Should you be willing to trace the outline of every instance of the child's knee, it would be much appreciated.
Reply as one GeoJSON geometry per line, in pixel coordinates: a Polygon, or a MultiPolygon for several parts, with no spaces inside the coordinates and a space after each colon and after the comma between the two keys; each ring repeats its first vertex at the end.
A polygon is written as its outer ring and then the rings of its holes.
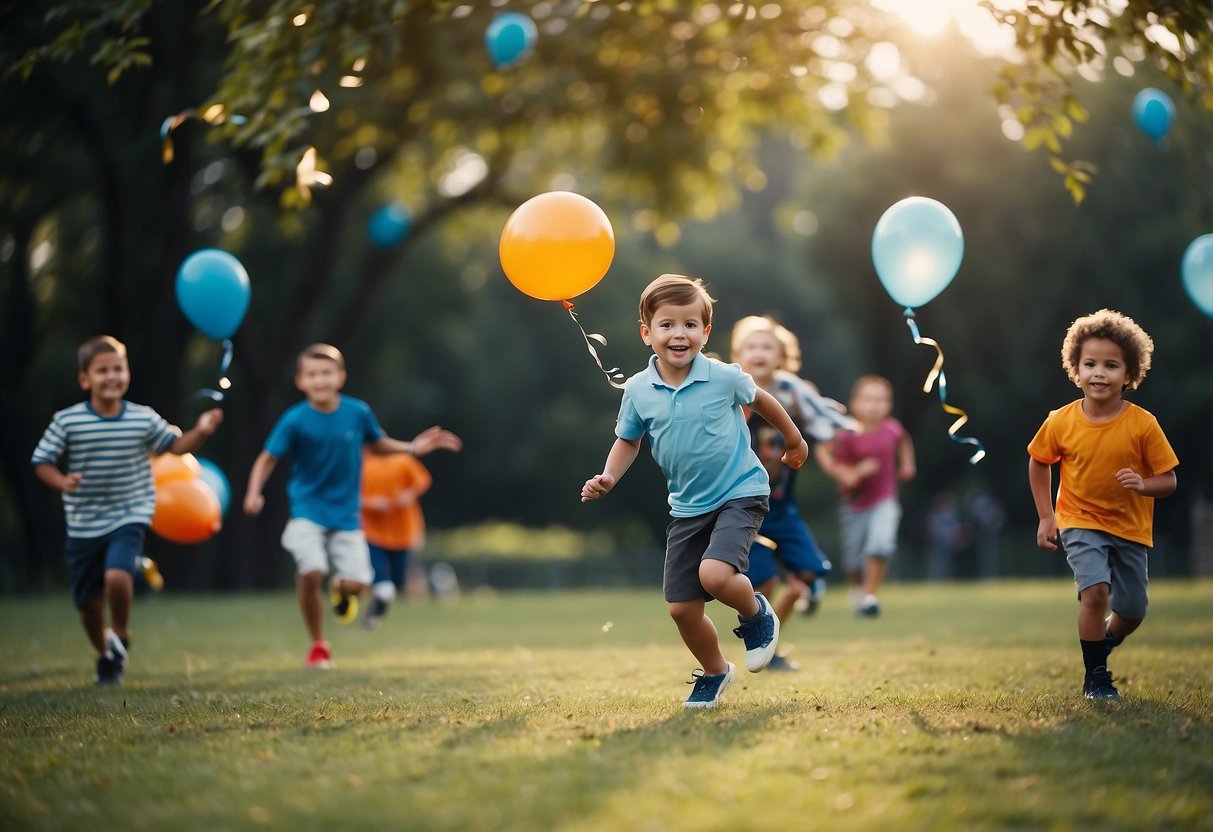
{"type": "Polygon", "coordinates": [[[670,616],[676,623],[681,624],[691,623],[704,616],[704,606],[702,603],[688,602],[668,602],[667,607],[670,616]]]}
{"type": "Polygon", "coordinates": [[[1085,588],[1079,592],[1079,599],[1081,604],[1085,606],[1106,606],[1109,600],[1110,594],[1110,588],[1108,583],[1097,583],[1085,588]]]}

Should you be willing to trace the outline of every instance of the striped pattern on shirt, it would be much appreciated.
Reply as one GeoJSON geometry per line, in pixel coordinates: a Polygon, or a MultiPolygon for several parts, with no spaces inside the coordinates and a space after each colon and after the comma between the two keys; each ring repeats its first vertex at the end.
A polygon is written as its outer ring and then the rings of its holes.
{"type": "Polygon", "coordinates": [[[155,510],[156,496],[149,455],[166,452],[180,432],[149,407],[124,401],[122,411],[115,417],[100,417],[87,401],[56,412],[32,455],[31,464],[57,463],[66,452],[68,459],[67,473],[81,473],[81,480],[75,492],[63,494],[68,538],[97,538],[129,523],[150,523],[155,510]]]}

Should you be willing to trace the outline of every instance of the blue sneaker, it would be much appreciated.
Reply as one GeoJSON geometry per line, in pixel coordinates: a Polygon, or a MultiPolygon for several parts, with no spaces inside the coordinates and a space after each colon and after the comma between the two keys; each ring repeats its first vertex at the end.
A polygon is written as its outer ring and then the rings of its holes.
{"type": "Polygon", "coordinates": [[[1120,700],[1118,690],[1114,687],[1111,674],[1105,667],[1096,669],[1084,679],[1083,694],[1087,699],[1098,700],[1120,700]]]}
{"type": "Polygon", "coordinates": [[[755,593],[755,597],[759,604],[759,612],[751,618],[745,620],[739,616],[739,626],[733,630],[735,635],[742,639],[746,648],[746,665],[749,672],[759,672],[767,667],[775,653],[779,635],[779,621],[766,598],[760,593],[755,593]]]}
{"type": "Polygon", "coordinates": [[[105,635],[106,647],[113,658],[118,664],[119,673],[124,671],[128,660],[128,644],[116,635],[112,629],[107,629],[105,635]]]}
{"type": "Polygon", "coordinates": [[[692,692],[683,704],[684,708],[702,709],[715,708],[735,676],[735,665],[729,661],[726,672],[710,676],[704,675],[702,669],[697,668],[692,674],[692,679],[688,684],[694,684],[692,692]]]}

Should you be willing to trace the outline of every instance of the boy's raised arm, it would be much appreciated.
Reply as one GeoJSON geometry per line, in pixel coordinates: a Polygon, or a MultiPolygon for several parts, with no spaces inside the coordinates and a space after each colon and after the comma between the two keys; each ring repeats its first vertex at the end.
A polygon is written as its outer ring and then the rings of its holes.
{"type": "Polygon", "coordinates": [[[640,441],[617,438],[609,453],[602,473],[590,478],[584,485],[581,494],[581,502],[587,502],[603,496],[609,492],[628,469],[639,453],[640,441]]]}
{"type": "Polygon", "coordinates": [[[215,431],[223,419],[223,411],[218,408],[213,408],[200,414],[194,427],[178,436],[169,447],[168,451],[174,454],[180,454],[191,453],[201,448],[205,442],[215,431]]]}

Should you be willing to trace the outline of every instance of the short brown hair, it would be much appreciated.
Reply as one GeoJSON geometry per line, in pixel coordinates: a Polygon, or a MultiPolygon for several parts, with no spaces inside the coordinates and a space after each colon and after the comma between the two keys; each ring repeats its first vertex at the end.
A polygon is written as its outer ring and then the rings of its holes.
{"type": "Polygon", "coordinates": [[[122,358],[127,358],[127,348],[122,342],[111,336],[105,335],[91,337],[80,345],[77,352],[78,370],[82,373],[87,372],[92,361],[96,356],[106,353],[118,353],[122,358]]]}
{"type": "Polygon", "coordinates": [[[297,373],[302,367],[302,361],[307,358],[326,359],[334,361],[340,370],[345,370],[345,363],[344,358],[340,350],[334,346],[323,343],[313,343],[300,352],[297,359],[297,373]]]}
{"type": "Polygon", "coordinates": [[[650,325],[654,314],[658,308],[665,305],[684,306],[698,302],[702,304],[704,313],[704,325],[710,325],[712,318],[712,305],[716,300],[709,295],[701,279],[675,274],[663,274],[651,282],[642,293],[639,304],[640,322],[646,326],[650,325]]]}
{"type": "Polygon", "coordinates": [[[1144,379],[1151,366],[1154,344],[1149,335],[1131,318],[1116,311],[1105,308],[1094,313],[1077,318],[1067,330],[1061,350],[1062,366],[1072,382],[1079,384],[1079,365],[1083,343],[1092,338],[1105,339],[1115,343],[1123,350],[1126,367],[1125,390],[1135,390],[1144,379]]]}
{"type": "Polygon", "coordinates": [[[780,343],[784,356],[783,364],[778,368],[794,373],[801,368],[801,352],[798,339],[793,333],[769,315],[762,316],[748,316],[737,321],[732,331],[730,348],[732,360],[736,360],[742,344],[750,335],[759,332],[768,332],[780,343]]]}
{"type": "Polygon", "coordinates": [[[869,374],[861,376],[855,380],[852,386],[851,397],[854,398],[862,387],[869,385],[875,385],[884,387],[892,400],[893,394],[893,386],[890,380],[884,376],[873,374],[869,374]]]}

